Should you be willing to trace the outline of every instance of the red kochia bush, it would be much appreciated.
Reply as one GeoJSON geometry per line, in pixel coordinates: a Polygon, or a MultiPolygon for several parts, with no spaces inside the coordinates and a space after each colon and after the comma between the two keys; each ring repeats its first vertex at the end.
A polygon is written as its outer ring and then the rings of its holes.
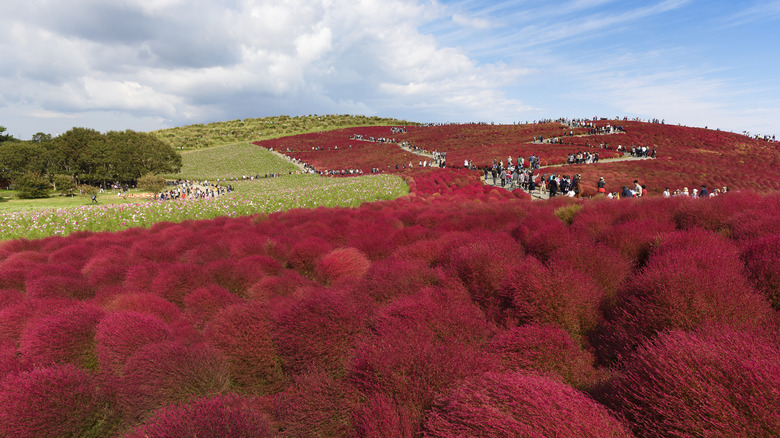
{"type": "Polygon", "coordinates": [[[112,409],[104,393],[95,386],[91,377],[86,371],[69,364],[38,369],[9,376],[0,382],[0,437],[29,437],[34,438],[48,436],[54,437],[77,436],[109,436],[114,425],[112,409]]]}
{"type": "Polygon", "coordinates": [[[143,425],[138,427],[125,436],[128,438],[201,437],[242,438],[261,438],[274,436],[269,425],[268,420],[241,399],[235,396],[226,395],[196,400],[186,405],[166,407],[156,412],[153,418],[143,425]]]}
{"type": "Polygon", "coordinates": [[[26,299],[2,309],[0,309],[0,340],[5,341],[17,341],[28,323],[42,317],[56,313],[62,309],[77,304],[76,301],[69,299],[47,298],[39,299],[26,299]]]}
{"type": "Polygon", "coordinates": [[[585,395],[562,383],[539,376],[517,373],[487,373],[482,376],[469,380],[438,400],[425,419],[423,437],[477,436],[481,437],[538,436],[581,437],[632,437],[631,433],[624,424],[610,415],[609,411],[585,395]]]}
{"type": "Polygon", "coordinates": [[[121,310],[132,311],[150,314],[160,318],[168,324],[182,318],[182,311],[169,301],[159,296],[146,293],[120,293],[112,298],[104,307],[108,310],[121,310]]]}
{"type": "Polygon", "coordinates": [[[316,270],[316,275],[319,280],[325,284],[331,284],[340,280],[361,278],[368,269],[371,263],[369,259],[361,252],[355,248],[348,247],[335,249],[327,254],[317,263],[316,270]]]}
{"type": "Polygon", "coordinates": [[[54,363],[69,363],[86,368],[94,368],[97,364],[94,348],[94,339],[97,325],[103,315],[103,310],[93,305],[81,304],[61,311],[35,321],[27,326],[20,340],[20,352],[23,360],[36,366],[47,365],[54,363]]]}
{"type": "Polygon", "coordinates": [[[439,273],[421,260],[405,260],[396,258],[374,261],[360,283],[358,287],[379,302],[384,302],[399,296],[411,295],[424,288],[437,285],[439,281],[439,273]]]}
{"type": "Polygon", "coordinates": [[[780,310],[780,260],[777,259],[780,254],[780,234],[764,237],[748,245],[742,252],[742,258],[745,262],[748,274],[758,288],[770,301],[775,309],[780,310]]]}
{"type": "Polygon", "coordinates": [[[205,326],[204,333],[207,342],[212,345],[224,355],[233,381],[249,392],[263,394],[279,387],[283,379],[280,360],[271,337],[271,329],[268,312],[265,304],[261,302],[250,302],[233,305],[222,310],[205,326]]]}
{"type": "Polygon", "coordinates": [[[356,339],[365,330],[365,321],[371,312],[369,306],[344,293],[333,290],[316,290],[288,309],[275,316],[276,327],[273,332],[273,340],[283,360],[285,370],[292,373],[298,373],[314,367],[328,371],[343,371],[347,358],[347,353],[356,339]]]}
{"type": "Polygon", "coordinates": [[[555,262],[549,266],[544,266],[533,257],[528,256],[508,272],[500,292],[510,304],[506,312],[507,324],[548,323],[560,326],[579,342],[596,327],[599,319],[599,307],[605,294],[597,288],[587,276],[563,263],[555,262]]]}
{"type": "Polygon", "coordinates": [[[185,309],[189,319],[196,326],[201,327],[207,322],[220,310],[230,305],[238,303],[242,301],[240,298],[221,287],[212,285],[199,288],[187,295],[184,300],[185,309]]]}
{"type": "Polygon", "coordinates": [[[780,417],[776,408],[780,405],[780,350],[775,342],[770,342],[758,335],[721,326],[714,326],[692,333],[673,331],[665,333],[641,346],[625,364],[620,376],[597,396],[609,406],[626,416],[638,435],[646,437],[678,437],[701,436],[738,437],[780,437],[780,417]]]}
{"type": "Polygon", "coordinates": [[[124,311],[108,313],[98,325],[96,336],[96,352],[101,371],[121,373],[127,360],[141,347],[145,345],[170,339],[170,330],[164,322],[155,316],[145,313],[124,311]]]}
{"type": "Polygon", "coordinates": [[[159,295],[164,298],[182,308],[184,297],[190,292],[198,288],[212,283],[209,273],[201,266],[179,263],[168,266],[160,270],[152,281],[149,292],[159,295]]]}
{"type": "Polygon", "coordinates": [[[557,326],[549,324],[528,324],[502,332],[492,339],[486,350],[499,358],[501,364],[510,371],[523,371],[555,376],[565,382],[579,389],[589,389],[596,383],[597,373],[594,367],[595,359],[593,355],[580,347],[565,330],[557,326]]]}
{"type": "Polygon", "coordinates": [[[167,405],[181,403],[197,397],[204,397],[228,392],[230,385],[229,375],[222,356],[204,344],[198,344],[187,346],[178,341],[167,341],[147,345],[138,349],[125,365],[120,383],[119,400],[126,418],[131,420],[144,417],[157,409],[167,405]]]}
{"type": "Polygon", "coordinates": [[[311,236],[313,237],[305,237],[299,242],[292,247],[289,258],[289,264],[292,268],[305,275],[314,272],[318,261],[326,254],[330,252],[333,248],[332,244],[322,238],[311,236]]]}
{"type": "Polygon", "coordinates": [[[467,377],[492,369],[495,365],[491,358],[486,356],[479,350],[491,332],[491,328],[480,310],[468,297],[465,291],[437,289],[431,288],[413,296],[401,298],[384,308],[371,323],[373,334],[357,346],[355,356],[348,370],[349,379],[363,392],[369,394],[383,394],[398,402],[401,408],[411,413],[413,423],[418,425],[423,411],[427,409],[439,393],[467,377]]]}
{"type": "Polygon", "coordinates": [[[667,329],[693,330],[708,323],[719,323],[738,328],[760,327],[768,323],[772,317],[772,310],[767,300],[753,289],[743,274],[743,266],[733,245],[710,232],[699,230],[688,230],[660,236],[660,240],[642,272],[631,280],[619,294],[617,305],[606,314],[606,322],[599,335],[601,344],[600,353],[609,353],[601,358],[607,358],[628,352],[645,338],[667,329]]]}

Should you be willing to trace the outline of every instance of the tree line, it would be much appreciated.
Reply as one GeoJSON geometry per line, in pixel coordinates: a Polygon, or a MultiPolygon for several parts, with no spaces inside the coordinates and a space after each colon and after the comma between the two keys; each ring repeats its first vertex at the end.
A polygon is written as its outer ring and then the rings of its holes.
{"type": "Polygon", "coordinates": [[[66,193],[81,185],[98,186],[118,182],[122,184],[135,184],[138,179],[147,174],[177,173],[181,168],[181,156],[169,145],[152,134],[127,130],[102,133],[93,129],[76,127],[54,138],[49,134],[41,133],[35,134],[30,141],[21,141],[3,133],[6,129],[0,126],[0,180],[18,190],[20,197],[46,197],[51,189],[66,193]]]}

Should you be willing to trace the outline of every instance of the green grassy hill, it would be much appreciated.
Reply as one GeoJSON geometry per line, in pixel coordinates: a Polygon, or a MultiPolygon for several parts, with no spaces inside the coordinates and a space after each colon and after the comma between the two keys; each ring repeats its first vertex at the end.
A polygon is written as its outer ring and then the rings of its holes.
{"type": "Polygon", "coordinates": [[[195,149],[247,141],[255,141],[269,139],[298,134],[323,131],[360,126],[393,125],[413,125],[417,123],[388,118],[371,117],[356,115],[314,115],[293,117],[282,115],[283,116],[227,121],[204,124],[199,124],[155,131],[151,132],[175,148],[181,150],[195,149]]]}
{"type": "Polygon", "coordinates": [[[244,175],[263,175],[272,173],[281,174],[286,174],[291,171],[296,172],[299,168],[287,160],[261,147],[246,142],[242,142],[182,152],[182,170],[177,174],[168,176],[172,178],[201,179],[211,180],[229,178],[240,178],[244,175]]]}

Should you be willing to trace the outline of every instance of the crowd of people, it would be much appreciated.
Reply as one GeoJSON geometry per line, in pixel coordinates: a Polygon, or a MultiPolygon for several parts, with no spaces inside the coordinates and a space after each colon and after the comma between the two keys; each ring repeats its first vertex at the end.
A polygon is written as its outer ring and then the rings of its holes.
{"type": "Polygon", "coordinates": [[[233,192],[234,190],[233,185],[221,185],[217,183],[206,180],[183,180],[179,179],[170,182],[171,188],[167,188],[158,194],[157,199],[162,201],[169,200],[214,198],[220,196],[233,192]]]}

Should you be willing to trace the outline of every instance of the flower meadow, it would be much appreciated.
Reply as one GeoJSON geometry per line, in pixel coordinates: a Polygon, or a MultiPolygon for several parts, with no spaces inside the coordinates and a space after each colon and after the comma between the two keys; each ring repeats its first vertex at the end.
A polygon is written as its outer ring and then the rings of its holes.
{"type": "Polygon", "coordinates": [[[116,231],[136,227],[148,227],[159,222],[179,222],[184,220],[207,219],[223,216],[236,217],[264,212],[268,213],[296,208],[330,207],[339,206],[357,207],[364,202],[395,198],[407,192],[406,185],[398,178],[385,175],[373,175],[355,179],[320,178],[312,176],[289,176],[251,181],[231,181],[238,191],[218,197],[168,201],[141,201],[137,203],[93,205],[71,208],[36,210],[0,213],[0,240],[19,238],[39,238],[55,235],[65,235],[78,231],[116,231]]]}
{"type": "Polygon", "coordinates": [[[534,436],[584,437],[737,436],[766,437],[779,436],[780,331],[777,254],[780,231],[780,195],[733,192],[713,198],[567,199],[533,202],[525,195],[482,185],[474,171],[447,169],[403,173],[412,193],[397,199],[365,203],[356,208],[314,208],[199,220],[167,221],[117,232],[82,232],[39,239],[15,239],[0,244],[0,436],[116,436],[139,437],[194,436],[248,437],[351,436],[369,437],[534,436]]]}

